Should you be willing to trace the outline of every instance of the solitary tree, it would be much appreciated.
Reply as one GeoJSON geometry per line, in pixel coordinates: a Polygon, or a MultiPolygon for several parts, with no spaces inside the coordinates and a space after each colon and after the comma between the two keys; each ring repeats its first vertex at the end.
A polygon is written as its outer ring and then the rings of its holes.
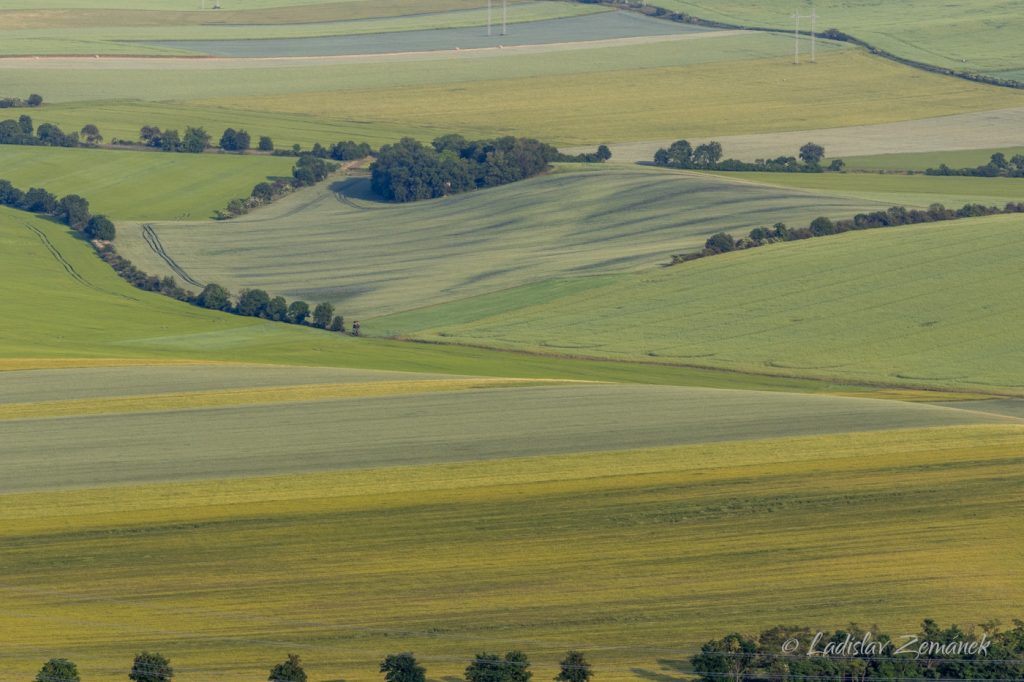
{"type": "Polygon", "coordinates": [[[142,652],[135,657],[133,665],[128,677],[135,682],[169,682],[173,676],[173,670],[168,659],[158,653],[142,652]]]}
{"type": "Polygon", "coordinates": [[[91,239],[106,241],[110,241],[115,238],[116,232],[114,224],[104,215],[96,215],[91,217],[86,225],[85,230],[86,235],[91,239]]]}
{"type": "Polygon", "coordinates": [[[231,306],[231,300],[229,291],[219,284],[213,283],[209,283],[204,288],[195,301],[203,307],[215,310],[228,310],[231,306]]]}
{"type": "Polygon", "coordinates": [[[267,136],[261,136],[259,139],[258,146],[259,150],[264,151],[274,151],[274,144],[271,138],[267,136]]]}
{"type": "Polygon", "coordinates": [[[345,332],[344,320],[343,316],[337,316],[336,314],[333,318],[329,327],[329,331],[340,332],[345,332]]]}
{"type": "Polygon", "coordinates": [[[799,156],[804,163],[811,166],[819,165],[825,155],[825,151],[822,146],[809,142],[800,148],[799,156]]]}
{"type": "Polygon", "coordinates": [[[387,655],[380,665],[380,672],[385,673],[385,682],[425,682],[425,668],[418,663],[411,652],[387,655]]]}
{"type": "Polygon", "coordinates": [[[43,102],[42,96],[32,93],[28,98],[26,102],[28,106],[32,107],[36,107],[40,106],[43,102]]]}
{"type": "Polygon", "coordinates": [[[588,682],[592,676],[591,666],[585,659],[583,653],[576,651],[569,651],[560,663],[560,673],[554,678],[555,682],[588,682]]]}
{"type": "Polygon", "coordinates": [[[288,654],[287,660],[274,666],[271,670],[268,678],[269,682],[306,682],[307,676],[301,665],[300,657],[295,654],[288,654]]]}
{"type": "Polygon", "coordinates": [[[334,306],[327,302],[320,302],[314,310],[313,315],[314,326],[326,329],[329,325],[334,314],[334,306]]]}
{"type": "Polygon", "coordinates": [[[95,145],[103,141],[103,137],[96,125],[91,123],[86,125],[80,130],[81,135],[86,141],[89,144],[95,145]]]}
{"type": "Polygon", "coordinates": [[[61,658],[53,658],[46,662],[36,675],[35,682],[80,682],[80,677],[76,665],[72,661],[61,658]]]}

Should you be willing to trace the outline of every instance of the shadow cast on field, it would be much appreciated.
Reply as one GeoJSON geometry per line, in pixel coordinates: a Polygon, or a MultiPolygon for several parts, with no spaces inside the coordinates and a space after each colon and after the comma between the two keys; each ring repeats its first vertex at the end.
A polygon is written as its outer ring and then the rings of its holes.
{"type": "Polygon", "coordinates": [[[656,659],[661,669],[658,671],[635,667],[629,669],[637,676],[652,682],[684,682],[690,679],[690,667],[687,661],[668,659],[656,659]]]}

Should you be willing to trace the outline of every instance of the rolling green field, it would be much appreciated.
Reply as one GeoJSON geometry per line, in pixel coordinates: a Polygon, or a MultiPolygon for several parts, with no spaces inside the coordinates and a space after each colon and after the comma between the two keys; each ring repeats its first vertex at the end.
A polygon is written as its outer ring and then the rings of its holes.
{"type": "Polygon", "coordinates": [[[818,65],[795,74],[788,57],[790,46],[784,37],[710,32],[649,44],[594,47],[584,43],[565,46],[533,46],[468,53],[446,52],[415,57],[330,57],[260,62],[259,70],[243,60],[62,59],[0,60],[11,92],[40,91],[52,104],[36,114],[75,130],[90,121],[113,136],[134,136],[143,118],[163,127],[199,124],[218,129],[226,124],[271,136],[281,145],[353,137],[378,143],[408,134],[421,138],[457,127],[464,135],[526,134],[564,145],[773,132],[883,123],[1023,106],[1024,94],[918,72],[850,49],[823,49],[818,65]],[[827,100],[830,106],[806,107],[807,100],[827,100]],[[599,111],[603,116],[576,117],[575,111],[599,111]],[[738,101],[728,95],[732,88],[742,89],[744,97],[738,101]]]}
{"type": "MultiPolygon", "coordinates": [[[[206,219],[232,199],[249,195],[254,185],[273,177],[290,177],[294,159],[285,157],[221,154],[190,154],[0,145],[0,176],[26,191],[31,186],[41,186],[58,196],[74,193],[89,199],[92,212],[107,214],[114,220],[177,219],[206,219]]],[[[218,139],[222,130],[208,130],[218,139]]]]}
{"type": "Polygon", "coordinates": [[[1024,146],[1007,146],[969,150],[940,150],[928,152],[845,157],[846,167],[851,170],[912,170],[923,171],[929,168],[937,168],[944,163],[952,168],[974,167],[987,164],[993,154],[999,152],[1005,154],[1008,159],[1018,154],[1024,154],[1024,146]]]}
{"type": "Polygon", "coordinates": [[[326,473],[0,495],[0,536],[6,669],[27,679],[52,652],[71,657],[90,681],[122,680],[136,650],[150,649],[169,655],[181,679],[252,680],[290,651],[301,654],[313,680],[377,680],[377,662],[388,652],[412,650],[436,680],[459,675],[474,652],[517,647],[529,652],[536,677],[554,677],[559,657],[570,647],[585,650],[599,679],[630,680],[679,675],[679,665],[704,641],[730,630],[753,631],[779,623],[804,623],[816,627],[856,620],[900,631],[930,615],[944,622],[1016,617],[1023,602],[1018,577],[1022,541],[1006,517],[1020,512],[1020,425],[882,432],[326,473]],[[951,596],[936,603],[936,591],[948,591],[951,596]]]}
{"type": "MultiPolygon", "coordinates": [[[[351,179],[338,184],[338,193],[324,189],[301,192],[265,210],[224,223],[155,224],[153,228],[169,257],[199,282],[215,281],[236,291],[243,287],[260,287],[290,298],[333,301],[344,313],[358,319],[460,299],[564,275],[593,275],[657,267],[680,247],[697,247],[711,234],[724,229],[747,231],[762,222],[804,224],[821,214],[842,218],[880,204],[863,200],[837,199],[823,192],[795,191],[721,178],[647,168],[566,166],[554,174],[503,187],[414,204],[391,205],[368,199],[368,180],[351,179]]],[[[147,272],[171,272],[170,265],[151,249],[139,226],[123,225],[118,248],[147,272]]]]}
{"type": "MultiPolygon", "coordinates": [[[[122,25],[25,28],[0,32],[4,39],[1,50],[4,55],[121,55],[175,55],[216,54],[198,46],[165,46],[154,44],[166,41],[254,41],[346,36],[463,28],[486,26],[487,10],[480,7],[430,13],[418,12],[404,16],[388,16],[335,21],[270,24],[242,24],[230,21],[214,21],[197,25],[187,21],[172,25],[122,25]]],[[[518,24],[605,12],[604,8],[565,2],[545,2],[515,3],[508,19],[514,34],[530,30],[517,28],[518,24]]],[[[403,36],[387,35],[386,40],[402,42],[404,50],[411,50],[403,36]]],[[[62,13],[54,17],[60,25],[67,17],[62,13]]],[[[664,30],[672,30],[673,24],[664,24],[664,30]]]]}
{"type": "Polygon", "coordinates": [[[369,329],[392,329],[420,338],[591,356],[658,359],[662,361],[772,373],[951,388],[973,388],[1024,396],[1024,365],[1016,343],[1023,318],[1020,298],[1005,295],[1021,277],[1022,218],[1015,215],[853,233],[738,252],[661,270],[595,280],[592,286],[560,294],[552,287],[500,293],[495,306],[486,297],[372,321],[369,329]]]}
{"type": "Polygon", "coordinates": [[[833,174],[751,173],[723,173],[722,176],[731,179],[745,179],[765,184],[788,188],[811,190],[833,195],[886,203],[925,206],[938,201],[950,207],[959,207],[967,203],[980,203],[1002,207],[1009,201],[1024,201],[1024,183],[1018,178],[951,177],[857,173],[833,174]]]}
{"type": "MultiPolygon", "coordinates": [[[[826,382],[760,377],[724,372],[613,362],[588,362],[490,351],[353,339],[312,329],[223,314],[188,306],[159,295],[136,290],[120,279],[65,227],[8,209],[0,209],[0,276],[9,295],[0,299],[0,313],[24,322],[5,327],[0,337],[0,370],[166,365],[173,368],[203,363],[246,362],[280,365],[391,370],[423,373],[630,382],[748,389],[806,391],[865,390],[826,382]]],[[[308,370],[298,375],[308,384],[308,370]]],[[[253,378],[252,386],[267,385],[253,378]]]]}
{"type": "MultiPolygon", "coordinates": [[[[1002,0],[973,0],[969,3],[953,3],[937,4],[928,0],[905,0],[901,2],[878,3],[871,0],[819,0],[813,4],[819,16],[817,28],[834,27],[902,57],[953,69],[995,75],[1024,67],[1018,52],[1013,47],[1024,30],[1024,17],[1017,2],[1002,0]]],[[[675,11],[683,11],[703,18],[747,26],[766,26],[792,30],[792,7],[781,8],[777,4],[740,0],[658,0],[655,5],[675,11]]],[[[802,3],[801,12],[809,15],[809,3],[802,3]]],[[[805,19],[803,30],[809,30],[809,21],[805,19]]]]}

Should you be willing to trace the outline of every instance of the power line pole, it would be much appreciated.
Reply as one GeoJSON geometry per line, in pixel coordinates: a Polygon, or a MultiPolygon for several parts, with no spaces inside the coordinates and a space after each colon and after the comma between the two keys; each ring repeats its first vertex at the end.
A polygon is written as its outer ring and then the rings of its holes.
{"type": "Polygon", "coordinates": [[[817,16],[814,7],[812,6],[810,17],[811,23],[811,62],[816,64],[816,22],[817,16]]]}
{"type": "Polygon", "coordinates": [[[800,20],[803,18],[797,10],[792,16],[795,20],[794,41],[795,39],[794,65],[799,65],[800,62],[799,57],[799,34],[800,20]]]}

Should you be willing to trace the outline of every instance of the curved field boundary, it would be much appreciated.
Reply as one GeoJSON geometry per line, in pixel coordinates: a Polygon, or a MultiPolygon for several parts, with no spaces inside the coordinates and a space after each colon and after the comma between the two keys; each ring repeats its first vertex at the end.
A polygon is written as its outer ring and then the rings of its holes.
{"type": "Polygon", "coordinates": [[[197,287],[202,287],[204,284],[196,280],[187,273],[165,250],[151,223],[142,224],[142,233],[143,237],[153,252],[161,258],[181,279],[187,283],[197,287]]]}
{"type": "Polygon", "coordinates": [[[101,292],[117,296],[134,301],[138,299],[117,292],[113,292],[99,287],[85,279],[65,257],[60,252],[50,240],[43,231],[25,222],[24,226],[36,235],[44,246],[72,279],[83,286],[101,292]]]}
{"type": "MultiPolygon", "coordinates": [[[[826,40],[849,43],[864,48],[870,53],[901,64],[933,73],[996,86],[1017,89],[1024,89],[1024,83],[1011,79],[1005,79],[952,69],[905,58],[877,47],[865,41],[840,31],[833,29],[828,31],[814,33],[815,37],[826,40]]],[[[651,16],[680,23],[693,24],[719,29],[757,31],[789,35],[793,33],[787,29],[756,26],[745,26],[716,21],[682,13],[677,13],[665,8],[649,4],[650,8],[660,13],[640,12],[646,16],[651,16]]],[[[597,0],[602,4],[620,7],[619,3],[612,0],[597,0]]],[[[799,31],[800,35],[811,36],[811,31],[799,31]]]]}

